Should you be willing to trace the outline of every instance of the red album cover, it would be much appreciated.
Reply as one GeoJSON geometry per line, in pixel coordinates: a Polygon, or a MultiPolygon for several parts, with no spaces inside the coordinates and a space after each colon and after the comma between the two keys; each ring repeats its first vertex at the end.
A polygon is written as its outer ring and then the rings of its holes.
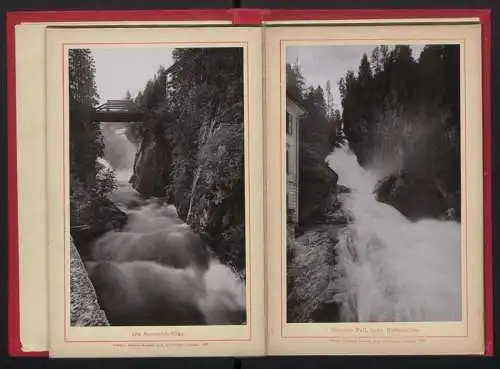
{"type": "Polygon", "coordinates": [[[479,17],[482,27],[483,109],[484,211],[484,262],[485,350],[484,355],[493,357],[493,314],[492,231],[491,122],[491,23],[489,10],[479,9],[410,9],[384,10],[380,9],[346,10],[310,10],[306,9],[286,10],[251,9],[199,10],[184,10],[100,11],[86,11],[12,12],[7,14],[7,89],[8,99],[7,103],[8,117],[8,208],[9,250],[8,280],[9,290],[8,347],[10,356],[47,357],[49,352],[26,352],[22,350],[20,337],[19,296],[19,262],[16,161],[16,91],[15,68],[15,26],[24,22],[93,22],[106,21],[110,22],[131,21],[230,21],[235,25],[258,25],[267,21],[277,21],[362,20],[391,19],[442,18],[479,17]]]}

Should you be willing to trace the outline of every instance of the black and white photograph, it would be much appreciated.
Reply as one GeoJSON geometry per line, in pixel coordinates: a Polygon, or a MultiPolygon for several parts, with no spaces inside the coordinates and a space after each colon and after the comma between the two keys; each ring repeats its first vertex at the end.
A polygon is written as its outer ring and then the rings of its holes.
{"type": "Polygon", "coordinates": [[[166,45],[96,46],[69,49],[68,61],[69,99],[69,198],[71,240],[69,297],[71,326],[178,326],[247,325],[246,296],[245,190],[244,54],[242,47],[171,47],[166,45]]]}
{"type": "Polygon", "coordinates": [[[286,112],[283,116],[286,133],[286,167],[287,257],[286,262],[287,292],[287,323],[403,322],[453,322],[462,320],[461,167],[460,134],[461,118],[460,95],[461,77],[460,44],[398,44],[394,45],[326,45],[286,46],[286,112]]]}

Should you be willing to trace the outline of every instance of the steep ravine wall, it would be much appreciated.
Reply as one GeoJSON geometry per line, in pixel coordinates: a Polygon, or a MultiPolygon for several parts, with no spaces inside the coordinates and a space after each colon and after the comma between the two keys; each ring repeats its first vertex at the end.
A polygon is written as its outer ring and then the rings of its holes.
{"type": "Polygon", "coordinates": [[[82,260],[72,240],[71,242],[70,251],[70,266],[71,270],[70,277],[70,314],[71,326],[108,326],[109,324],[104,312],[99,306],[94,288],[90,281],[82,260]]]}

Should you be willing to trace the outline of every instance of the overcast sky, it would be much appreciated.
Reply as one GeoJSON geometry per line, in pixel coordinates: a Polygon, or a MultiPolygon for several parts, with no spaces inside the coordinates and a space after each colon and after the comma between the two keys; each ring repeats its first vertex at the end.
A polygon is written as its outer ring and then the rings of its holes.
{"type": "MultiPolygon", "coordinates": [[[[297,59],[298,61],[307,86],[311,85],[315,86],[319,85],[325,90],[327,80],[331,80],[332,91],[334,102],[336,108],[341,108],[340,95],[338,87],[338,81],[350,70],[357,71],[364,52],[369,58],[375,45],[368,46],[291,46],[287,47],[287,63],[294,63],[297,59]]],[[[416,59],[422,50],[424,45],[412,45],[413,55],[416,59]]]]}
{"type": "MultiPolygon", "coordinates": [[[[155,75],[161,65],[167,68],[172,64],[172,48],[160,47],[130,47],[110,48],[101,47],[91,49],[95,59],[96,69],[96,83],[101,102],[111,99],[123,99],[128,89],[134,98],[139,91],[143,89],[148,80],[155,75]]],[[[303,46],[287,48],[287,62],[293,63],[297,59],[299,63],[307,85],[320,85],[325,88],[327,80],[331,81],[335,105],[340,108],[340,98],[337,82],[350,70],[357,71],[363,52],[370,56],[375,45],[368,46],[303,46]]],[[[424,45],[412,45],[413,55],[418,57],[424,45]]]]}
{"type": "Polygon", "coordinates": [[[173,48],[159,47],[134,47],[106,48],[101,47],[91,49],[93,55],[95,59],[96,73],[96,83],[101,103],[111,99],[123,99],[128,89],[134,98],[140,90],[143,90],[148,80],[153,78],[161,65],[167,68],[173,63],[172,56],[173,48]]]}

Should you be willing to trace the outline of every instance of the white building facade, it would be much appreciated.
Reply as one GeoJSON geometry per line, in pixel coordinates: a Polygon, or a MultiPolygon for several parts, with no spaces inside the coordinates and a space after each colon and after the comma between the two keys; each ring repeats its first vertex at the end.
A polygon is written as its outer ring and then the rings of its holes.
{"type": "Polygon", "coordinates": [[[287,210],[289,215],[288,222],[297,223],[299,214],[299,128],[300,117],[306,113],[300,102],[287,92],[286,103],[286,169],[287,191],[287,210]]]}

